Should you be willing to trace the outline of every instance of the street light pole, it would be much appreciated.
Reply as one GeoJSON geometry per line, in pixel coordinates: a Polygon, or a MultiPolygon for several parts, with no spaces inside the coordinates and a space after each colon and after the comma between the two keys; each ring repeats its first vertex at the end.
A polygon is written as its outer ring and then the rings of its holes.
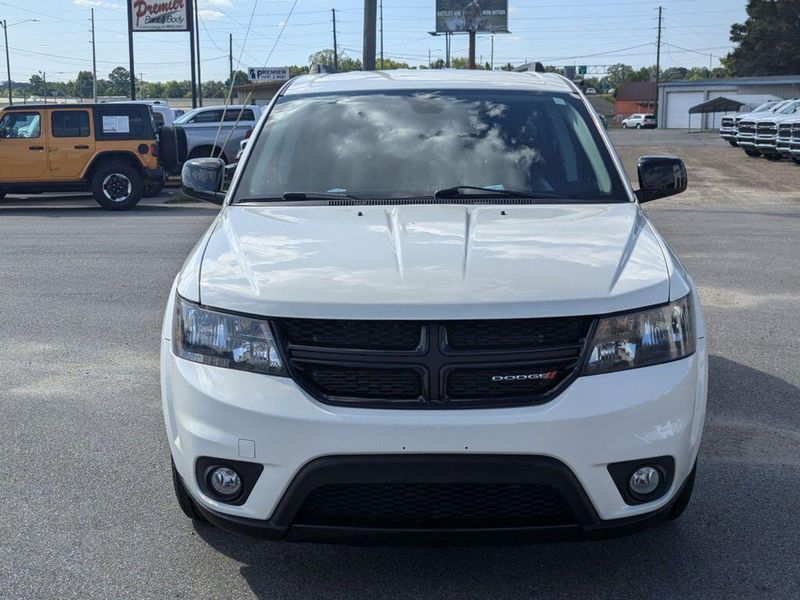
{"type": "Polygon", "coordinates": [[[7,83],[8,85],[8,95],[9,105],[13,105],[12,90],[12,85],[10,67],[10,62],[7,29],[8,25],[6,20],[3,20],[2,23],[4,31],[5,48],[6,56],[7,69],[8,79],[7,83]]]}

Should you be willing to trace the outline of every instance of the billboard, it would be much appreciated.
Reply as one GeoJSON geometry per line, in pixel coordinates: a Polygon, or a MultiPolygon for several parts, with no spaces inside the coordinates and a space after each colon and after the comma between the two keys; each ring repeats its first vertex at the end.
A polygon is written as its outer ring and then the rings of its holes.
{"type": "Polygon", "coordinates": [[[129,8],[132,18],[131,23],[133,32],[189,31],[189,20],[190,0],[129,0],[129,8]]]}
{"type": "Polygon", "coordinates": [[[436,0],[436,31],[441,33],[448,32],[467,32],[471,31],[488,33],[508,31],[508,0],[436,0]]]}
{"type": "Polygon", "coordinates": [[[248,77],[250,81],[284,81],[289,79],[289,67],[279,67],[267,68],[269,67],[257,68],[252,67],[248,69],[248,77]]]}

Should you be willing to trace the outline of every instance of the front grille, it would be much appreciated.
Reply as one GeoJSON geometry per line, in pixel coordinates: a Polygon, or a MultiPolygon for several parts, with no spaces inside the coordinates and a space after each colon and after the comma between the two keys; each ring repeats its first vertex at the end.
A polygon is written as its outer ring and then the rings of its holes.
{"type": "Polygon", "coordinates": [[[751,136],[755,134],[756,127],[755,126],[755,122],[751,121],[744,121],[744,120],[739,123],[738,130],[740,134],[751,135],[751,136]]]}
{"type": "Polygon", "coordinates": [[[411,321],[385,321],[306,319],[283,319],[281,323],[284,335],[296,345],[303,346],[335,347],[344,349],[391,350],[415,350],[421,343],[421,327],[419,323],[411,321]]]}
{"type": "Polygon", "coordinates": [[[419,372],[413,369],[363,369],[334,366],[310,366],[302,372],[315,383],[324,394],[349,398],[383,399],[396,400],[418,400],[422,395],[422,381],[419,372]]]}
{"type": "Polygon", "coordinates": [[[722,127],[729,128],[734,126],[734,119],[729,117],[726,117],[722,118],[721,123],[722,127]]]}
{"type": "Polygon", "coordinates": [[[295,524],[322,526],[438,529],[449,528],[486,528],[567,525],[576,523],[575,516],[559,492],[553,488],[538,484],[488,483],[397,483],[332,484],[317,488],[308,496],[295,517],[295,524]]]}
{"type": "Polygon", "coordinates": [[[456,321],[445,323],[448,347],[460,351],[483,350],[501,350],[574,345],[587,329],[590,319],[555,319],[520,319],[485,321],[456,321]]]}
{"type": "Polygon", "coordinates": [[[447,377],[447,396],[451,401],[474,400],[496,398],[528,397],[546,393],[566,378],[576,366],[573,361],[560,364],[551,364],[545,368],[509,368],[455,369],[447,377]],[[504,375],[497,375],[500,371],[504,375]]]}
{"type": "Polygon", "coordinates": [[[772,122],[763,122],[756,125],[756,131],[758,134],[775,135],[777,131],[777,127],[776,123],[772,122]]]}
{"type": "Polygon", "coordinates": [[[286,356],[291,375],[311,395],[324,403],[381,408],[410,408],[495,407],[546,402],[577,373],[592,320],[587,317],[562,318],[452,321],[439,322],[276,319],[276,330],[286,356]]]}
{"type": "Polygon", "coordinates": [[[791,137],[794,138],[800,138],[800,122],[792,124],[791,137]]]}
{"type": "Polygon", "coordinates": [[[780,124],[778,127],[778,133],[779,137],[791,138],[792,132],[792,124],[780,124]]]}

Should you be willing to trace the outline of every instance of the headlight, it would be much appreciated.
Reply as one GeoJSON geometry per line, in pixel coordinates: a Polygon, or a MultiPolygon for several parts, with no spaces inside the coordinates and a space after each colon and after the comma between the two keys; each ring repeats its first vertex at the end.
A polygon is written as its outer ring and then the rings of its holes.
{"type": "Polygon", "coordinates": [[[214,366],[278,375],[286,375],[282,358],[268,321],[219,312],[203,308],[176,296],[173,326],[173,349],[176,356],[188,360],[214,366]]]}
{"type": "Polygon", "coordinates": [[[691,295],[664,306],[600,319],[589,347],[589,357],[584,370],[584,374],[592,375],[667,362],[685,357],[696,351],[695,323],[691,295]]]}

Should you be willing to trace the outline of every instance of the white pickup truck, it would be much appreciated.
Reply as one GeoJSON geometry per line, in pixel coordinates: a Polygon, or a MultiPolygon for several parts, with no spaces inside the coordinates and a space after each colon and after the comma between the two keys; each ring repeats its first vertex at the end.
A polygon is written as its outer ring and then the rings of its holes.
{"type": "Polygon", "coordinates": [[[231,105],[227,106],[213,106],[194,109],[176,119],[175,124],[185,130],[187,143],[187,158],[219,157],[227,164],[233,162],[239,151],[240,143],[253,128],[261,115],[262,107],[255,105],[231,105]]]}

